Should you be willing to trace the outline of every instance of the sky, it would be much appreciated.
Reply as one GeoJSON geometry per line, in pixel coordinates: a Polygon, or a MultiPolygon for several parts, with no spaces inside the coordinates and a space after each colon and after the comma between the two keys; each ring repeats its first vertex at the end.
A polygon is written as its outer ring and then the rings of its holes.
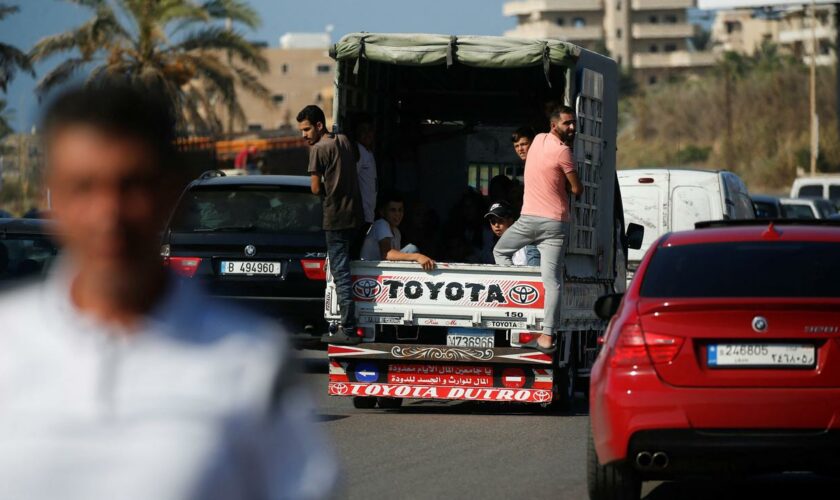
{"type": "MultiPolygon", "coordinates": [[[[250,4],[258,11],[262,18],[262,26],[248,36],[249,39],[267,42],[270,47],[278,47],[280,35],[289,32],[324,32],[328,25],[334,26],[333,42],[346,33],[359,31],[378,32],[412,32],[487,35],[499,35],[515,26],[515,20],[502,15],[503,0],[322,0],[307,2],[284,0],[251,0],[250,4]]],[[[27,51],[42,37],[65,31],[81,24],[91,17],[90,10],[63,0],[4,0],[4,3],[20,6],[20,11],[0,22],[0,41],[13,44],[27,51]]],[[[39,109],[33,90],[36,80],[20,74],[11,84],[7,96],[8,106],[15,111],[12,124],[19,131],[28,131],[37,122],[39,109]]],[[[61,61],[59,57],[36,66],[36,71],[40,76],[61,61]]]]}

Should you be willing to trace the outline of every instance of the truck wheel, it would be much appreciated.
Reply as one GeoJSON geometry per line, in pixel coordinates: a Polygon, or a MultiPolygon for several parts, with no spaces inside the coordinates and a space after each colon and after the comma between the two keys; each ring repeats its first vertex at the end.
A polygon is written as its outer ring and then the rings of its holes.
{"type": "Polygon", "coordinates": [[[378,400],[378,405],[380,409],[397,409],[402,406],[403,398],[390,398],[380,397],[376,399],[378,400]]]}
{"type": "Polygon", "coordinates": [[[587,468],[587,486],[590,500],[639,500],[641,495],[641,480],[637,472],[625,461],[604,465],[599,464],[590,428],[588,435],[587,468]]]}
{"type": "Polygon", "coordinates": [[[570,356],[569,363],[563,368],[558,370],[557,376],[555,382],[555,402],[554,407],[559,410],[564,411],[568,411],[572,409],[574,401],[575,393],[577,386],[577,364],[574,355],[570,356]]]}
{"type": "Polygon", "coordinates": [[[377,402],[377,398],[373,397],[365,397],[353,396],[353,404],[354,408],[361,409],[371,409],[375,407],[377,402]]]}

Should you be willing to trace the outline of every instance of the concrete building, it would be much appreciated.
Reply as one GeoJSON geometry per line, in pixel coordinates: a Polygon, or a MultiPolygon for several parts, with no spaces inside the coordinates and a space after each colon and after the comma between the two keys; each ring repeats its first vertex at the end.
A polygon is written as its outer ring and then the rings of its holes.
{"type": "Polygon", "coordinates": [[[812,22],[810,8],[792,7],[783,12],[779,24],[778,43],[783,50],[810,65],[812,54],[816,53],[816,65],[833,65],[836,60],[834,45],[837,35],[837,25],[834,5],[817,5],[815,13],[815,23],[813,32],[816,36],[816,46],[813,42],[812,33],[812,22]]]}
{"type": "Polygon", "coordinates": [[[780,23],[778,17],[764,16],[757,16],[750,10],[729,10],[717,12],[712,27],[711,38],[713,46],[712,50],[717,53],[734,52],[752,56],[764,43],[778,43],[780,23]]]}
{"type": "Polygon", "coordinates": [[[676,74],[705,68],[714,64],[714,55],[709,52],[697,52],[689,50],[688,39],[695,35],[696,27],[687,21],[687,9],[694,6],[694,0],[520,0],[505,2],[503,9],[504,15],[517,18],[517,27],[506,32],[507,36],[534,38],[549,37],[562,39],[596,51],[606,50],[625,70],[631,70],[638,83],[654,84],[676,74]]]}
{"type": "Polygon", "coordinates": [[[270,101],[266,102],[244,91],[239,92],[240,102],[247,119],[247,130],[255,132],[269,130],[282,130],[296,132],[296,115],[307,104],[317,104],[324,110],[329,122],[332,114],[333,81],[335,70],[335,61],[328,56],[329,37],[314,35],[302,38],[306,43],[302,46],[287,36],[281,37],[281,43],[285,48],[265,48],[264,54],[269,64],[269,72],[261,76],[260,81],[270,92],[270,101]],[[312,49],[313,41],[322,46],[312,49]]]}

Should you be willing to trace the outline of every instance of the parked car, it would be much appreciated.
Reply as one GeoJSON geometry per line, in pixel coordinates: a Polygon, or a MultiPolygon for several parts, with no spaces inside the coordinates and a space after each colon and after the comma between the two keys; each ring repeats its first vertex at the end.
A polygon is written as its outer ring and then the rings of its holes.
{"type": "Polygon", "coordinates": [[[645,227],[642,248],[628,252],[628,281],[651,244],[660,236],[670,231],[693,229],[696,222],[723,219],[750,219],[755,217],[753,206],[747,188],[741,179],[731,172],[680,168],[666,169],[647,169],[618,170],[618,177],[624,208],[625,224],[636,223],[645,227]]]}
{"type": "Polygon", "coordinates": [[[840,264],[840,224],[814,221],[809,226],[794,220],[785,225],[764,222],[726,221],[698,230],[665,234],[650,248],[625,296],[606,295],[596,302],[596,311],[602,319],[612,318],[591,375],[588,469],[590,498],[639,498],[640,482],[719,473],[745,475],[786,471],[836,472],[840,463],[840,396],[840,264]]]}
{"type": "Polygon", "coordinates": [[[778,197],[763,195],[750,195],[756,218],[763,219],[776,219],[785,218],[784,207],[778,197]]]}
{"type": "Polygon", "coordinates": [[[0,222],[0,288],[4,288],[21,280],[36,277],[45,273],[50,266],[58,252],[58,246],[52,241],[48,223],[43,220],[34,219],[2,218],[0,222]]]}
{"type": "Polygon", "coordinates": [[[326,247],[322,226],[322,213],[320,199],[310,192],[310,178],[303,176],[226,176],[218,171],[206,173],[186,187],[163,235],[162,256],[166,265],[181,276],[201,282],[213,295],[259,311],[279,320],[298,346],[320,345],[320,336],[328,331],[324,316],[325,269],[326,247]]]}
{"type": "Polygon", "coordinates": [[[783,198],[780,201],[784,209],[786,218],[797,219],[825,219],[837,213],[837,209],[832,203],[827,200],[819,198],[783,198]]]}
{"type": "Polygon", "coordinates": [[[790,195],[791,198],[822,198],[830,200],[837,208],[840,208],[840,175],[835,174],[833,175],[823,175],[811,177],[804,177],[795,179],[792,185],[790,195]]]}

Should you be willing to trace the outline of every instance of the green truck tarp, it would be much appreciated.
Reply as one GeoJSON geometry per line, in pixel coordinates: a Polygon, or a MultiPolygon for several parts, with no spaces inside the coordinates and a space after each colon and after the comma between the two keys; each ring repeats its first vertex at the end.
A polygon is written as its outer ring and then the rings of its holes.
{"type": "Polygon", "coordinates": [[[483,68],[511,68],[554,65],[571,66],[580,52],[580,48],[570,43],[552,39],[529,39],[489,36],[459,36],[424,34],[391,34],[353,33],[345,36],[332,47],[331,56],[339,61],[366,59],[375,62],[414,66],[459,64],[483,68]]]}

